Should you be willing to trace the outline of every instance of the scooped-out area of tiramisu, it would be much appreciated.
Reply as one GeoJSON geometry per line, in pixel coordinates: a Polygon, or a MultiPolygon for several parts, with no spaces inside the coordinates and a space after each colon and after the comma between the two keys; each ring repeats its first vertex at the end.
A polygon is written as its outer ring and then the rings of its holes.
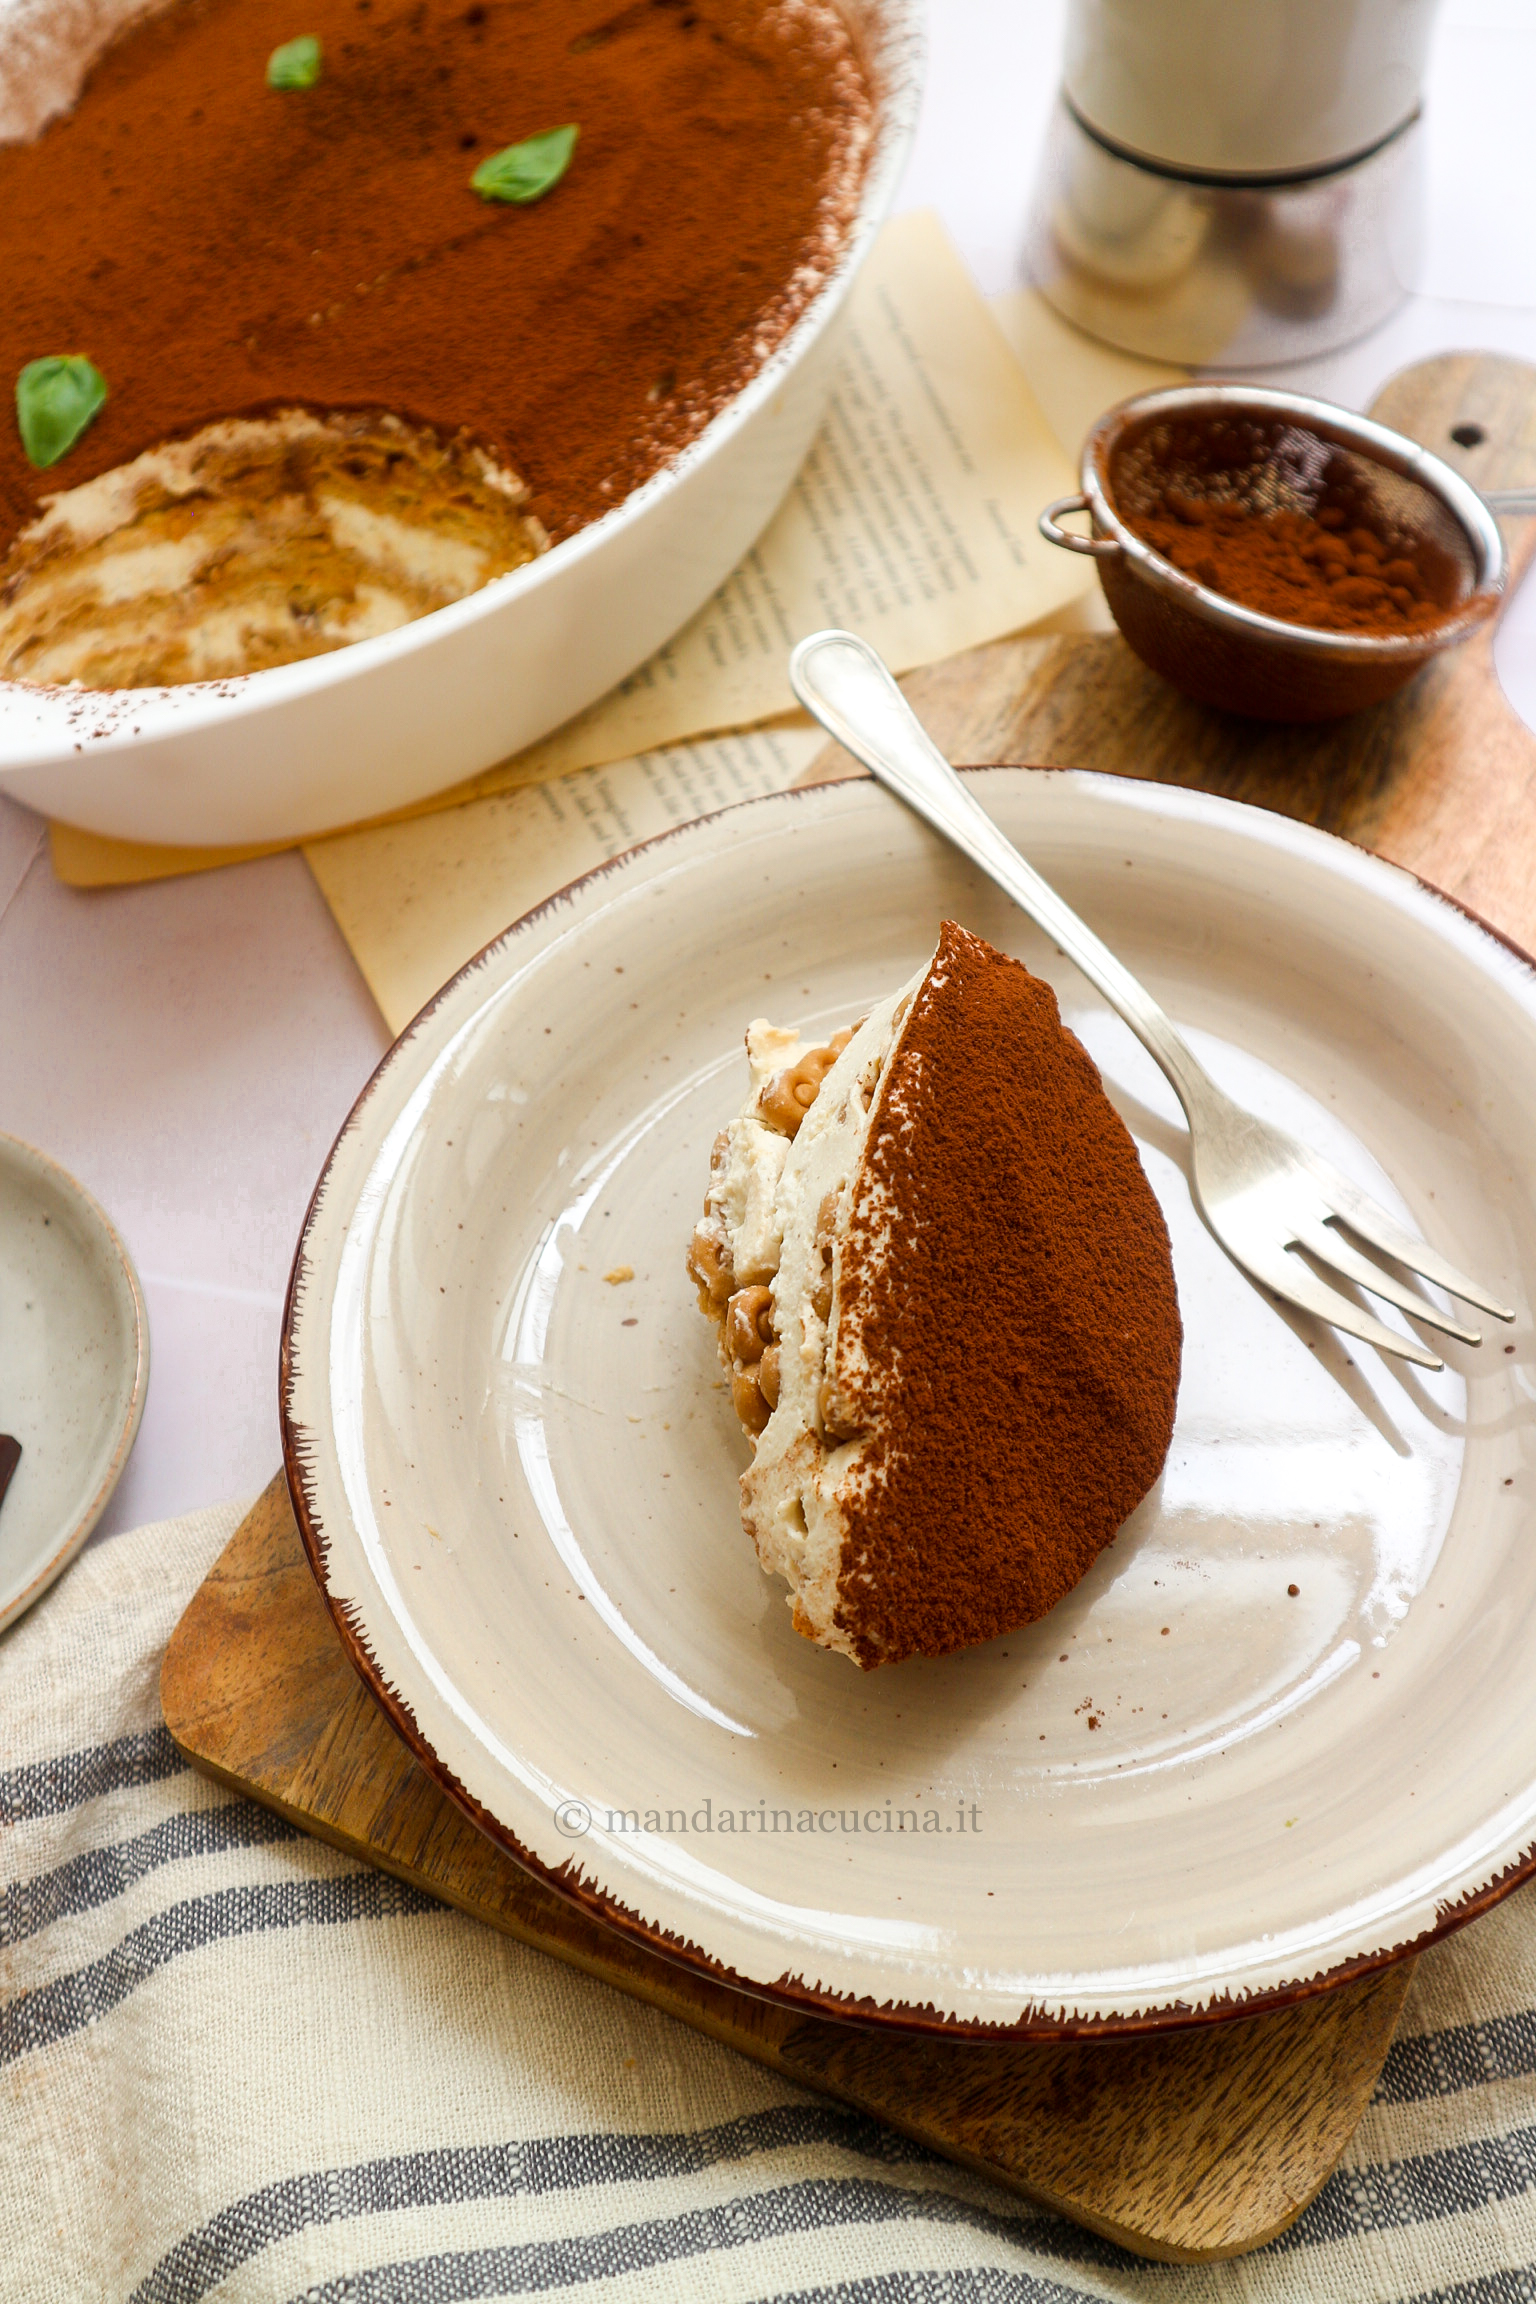
{"type": "MultiPolygon", "coordinates": [[[[857,204],[873,113],[843,19],[822,0],[303,0],[301,24],[233,0],[176,0],[126,28],[96,64],[71,110],[32,120],[23,84],[7,89],[0,117],[31,132],[0,147],[0,376],[17,385],[18,422],[0,426],[0,677],[109,687],[217,677],[339,647],[462,596],[612,509],[692,441],[762,365],[831,275],[857,204]]],[[[48,43],[79,36],[78,15],[22,0],[9,61],[44,111],[59,77],[48,43]]]]}
{"type": "Polygon", "coordinates": [[[394,629],[531,560],[548,540],[525,509],[526,492],[481,451],[387,416],[292,413],[212,424],[59,495],[13,546],[0,581],[0,668],[13,677],[93,688],[154,686],[229,677],[310,656],[394,629]]]}
{"type": "Polygon", "coordinates": [[[764,1568],[788,1582],[796,1630],[866,1667],[969,1647],[1045,1615],[1084,1575],[1158,1477],[1171,1439],[1183,1339],[1167,1229],[1132,1140],[1079,1041],[1062,1026],[1051,987],[955,923],[945,923],[932,961],[852,1028],[817,1046],[759,1020],[747,1032],[751,1085],[742,1109],[717,1140],[704,1212],[687,1257],[702,1307],[717,1323],[736,1410],[755,1447],[741,1484],[741,1516],[764,1568]]]}

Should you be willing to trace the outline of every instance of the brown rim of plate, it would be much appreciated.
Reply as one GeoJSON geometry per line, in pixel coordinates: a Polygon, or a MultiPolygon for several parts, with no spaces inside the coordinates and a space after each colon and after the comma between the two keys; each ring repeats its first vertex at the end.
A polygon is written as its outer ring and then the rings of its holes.
{"type": "MultiPolygon", "coordinates": [[[[582,1915],[706,1981],[809,2017],[908,2035],[986,2042],[1125,2039],[1269,2015],[1415,1956],[1485,1913],[1536,1874],[1535,1844],[1494,1879],[1447,1906],[1433,1927],[1398,1945],[1345,1962],[1300,1982],[1235,1999],[1229,1994],[1197,2007],[1180,2001],[1133,2016],[1063,2019],[1027,2006],[1013,2024],[949,2017],[932,2007],[831,1993],[787,1974],[767,1984],[745,1979],[697,1946],[648,1920],[591,1882],[574,1862],[551,1869],[528,1851],[460,1782],[438,1757],[405,1701],[388,1684],[345,1605],[332,1598],[325,1576],[326,1541],[308,1491],[304,1442],[290,1418],[295,1318],[305,1279],[306,1246],[319,1202],[339,1149],[398,1051],[430,1019],[438,1005],[502,945],[637,856],[744,809],[824,791],[834,783],[873,782],[864,773],[755,797],[666,830],[605,861],[531,907],[462,965],[392,1042],[355,1101],[326,1158],[305,1213],[285,1295],[279,1363],[279,1407],[285,1475],[299,1534],[322,1598],[355,1671],[428,1776],[495,1846],[582,1915]]],[[[1536,958],[1470,907],[1405,867],[1393,866],[1496,942],[1536,979],[1536,958]]],[[[960,769],[961,774],[1019,773],[1069,775],[1115,783],[1144,781],[1100,771],[1053,768],[1046,764],[992,763],[960,769]]],[[[1254,815],[1276,815],[1258,804],[1203,794],[1254,815]]],[[[1306,827],[1350,849],[1358,845],[1318,826],[1306,827]]]]}

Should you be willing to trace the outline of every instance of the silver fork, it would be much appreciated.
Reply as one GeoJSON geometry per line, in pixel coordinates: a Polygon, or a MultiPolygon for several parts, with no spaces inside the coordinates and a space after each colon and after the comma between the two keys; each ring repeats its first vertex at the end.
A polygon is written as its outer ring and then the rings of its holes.
{"type": "Polygon", "coordinates": [[[811,635],[792,651],[789,678],[800,701],[876,778],[968,857],[1052,937],[1130,1027],[1170,1079],[1188,1121],[1194,1197],[1212,1232],[1239,1267],[1275,1294],[1366,1343],[1433,1370],[1444,1364],[1417,1339],[1402,1335],[1329,1286],[1294,1252],[1299,1249],[1422,1323],[1471,1345],[1482,1338],[1359,1251],[1341,1228],[1447,1292],[1506,1322],[1515,1315],[1297,1139],[1240,1107],[1213,1083],[1162,1009],[1114,955],[1018,853],[943,757],[916,718],[877,652],[853,634],[833,630],[811,635]]]}

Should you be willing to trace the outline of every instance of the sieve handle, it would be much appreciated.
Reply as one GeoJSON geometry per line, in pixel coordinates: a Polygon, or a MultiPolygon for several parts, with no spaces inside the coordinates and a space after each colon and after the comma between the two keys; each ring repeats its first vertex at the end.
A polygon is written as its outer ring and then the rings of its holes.
{"type": "Polygon", "coordinates": [[[1158,1003],[1055,891],[1022,858],[923,730],[878,653],[855,634],[833,629],[809,636],[792,651],[789,669],[792,688],[806,709],[882,783],[970,859],[1039,925],[1086,976],[1142,1042],[1171,1082],[1193,1126],[1198,1110],[1210,1118],[1225,1101],[1158,1003]]]}
{"type": "Polygon", "coordinates": [[[1061,517],[1069,513],[1089,511],[1090,507],[1086,495],[1078,492],[1053,501],[1038,516],[1037,526],[1043,537],[1053,545],[1077,553],[1097,557],[1107,557],[1119,553],[1120,545],[1113,538],[1101,536],[1082,536],[1059,525],[1061,517]]]}

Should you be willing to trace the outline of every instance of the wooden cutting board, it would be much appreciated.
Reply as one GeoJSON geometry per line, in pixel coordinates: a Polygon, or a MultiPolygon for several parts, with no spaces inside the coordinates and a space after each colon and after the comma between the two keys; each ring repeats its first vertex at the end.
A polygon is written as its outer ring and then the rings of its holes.
{"type": "MultiPolygon", "coordinates": [[[[1280,2013],[1114,2043],[984,2044],[904,2038],[794,2014],[692,1976],[584,1916],[495,1850],[427,1778],[353,1673],[309,1572],[280,1476],[246,1519],[182,1618],[166,1654],[160,1690],[169,1731],[194,1765],[336,1845],[668,2012],[798,2083],[834,2096],[1145,2255],[1182,2263],[1238,2254],[1283,2231],[1328,2178],[1369,2099],[1412,1974],[1412,1960],[1314,1996],[1280,2013]]],[[[1358,839],[1436,882],[1521,944],[1536,945],[1536,743],[1501,698],[1488,635],[1439,662],[1385,707],[1324,730],[1259,727],[1183,702],[1110,635],[1003,642],[909,677],[903,684],[947,752],[967,762],[1034,761],[1160,778],[1260,803],[1358,839]]],[[[1424,364],[1393,381],[1374,411],[1447,457],[1480,486],[1536,485],[1536,368],[1471,355],[1424,364]]],[[[1508,527],[1515,575],[1536,551],[1536,520],[1508,527]]],[[[859,771],[831,746],[804,780],[859,771]]]]}
{"type": "MultiPolygon", "coordinates": [[[[1386,705],[1322,727],[1285,727],[1247,721],[1190,703],[1142,665],[1116,635],[1005,640],[907,676],[900,684],[948,757],[970,765],[1018,762],[1093,769],[1195,787],[1266,807],[1344,835],[1433,881],[1527,949],[1536,950],[1536,740],[1508,705],[1497,683],[1492,629],[1438,659],[1386,705]]],[[[1467,353],[1424,362],[1392,379],[1370,413],[1424,443],[1481,489],[1536,486],[1536,366],[1500,357],[1467,353]],[[1482,436],[1468,448],[1456,433],[1482,436]]],[[[1536,554],[1536,519],[1503,521],[1513,591],[1536,554]]],[[[798,781],[864,773],[838,746],[829,745],[798,781]]]]}

